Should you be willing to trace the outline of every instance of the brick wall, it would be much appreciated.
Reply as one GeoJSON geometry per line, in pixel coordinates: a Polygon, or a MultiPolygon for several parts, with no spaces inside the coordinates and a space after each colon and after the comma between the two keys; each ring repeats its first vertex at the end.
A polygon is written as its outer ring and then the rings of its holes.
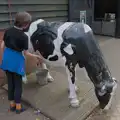
{"type": "MultiPolygon", "coordinates": [[[[0,68],[0,86],[2,86],[5,82],[6,84],[5,78],[5,74],[0,68]]],[[[1,44],[1,43],[3,39],[4,31],[0,31],[0,46],[1,44]]],[[[1,52],[0,53],[0,62],[1,60],[2,56],[1,58],[1,52]]],[[[1,51],[1,49],[0,50],[1,51]]]]}

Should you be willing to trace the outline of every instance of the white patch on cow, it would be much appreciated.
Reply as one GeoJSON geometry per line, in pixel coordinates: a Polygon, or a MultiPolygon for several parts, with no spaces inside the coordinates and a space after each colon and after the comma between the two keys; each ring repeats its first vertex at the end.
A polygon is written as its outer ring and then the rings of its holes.
{"type": "Polygon", "coordinates": [[[55,48],[53,54],[48,57],[48,59],[56,55],[58,55],[58,57],[61,57],[62,55],[60,51],[60,47],[63,41],[62,35],[65,29],[66,29],[74,23],[72,22],[67,22],[65,23],[58,28],[58,35],[56,39],[54,40],[54,44],[55,48]]]}
{"type": "Polygon", "coordinates": [[[70,55],[72,55],[74,53],[72,47],[72,45],[70,43],[68,46],[64,48],[64,51],[70,55]]]}
{"type": "Polygon", "coordinates": [[[92,30],[87,24],[84,24],[84,28],[85,32],[86,33],[92,30]]]}
{"type": "Polygon", "coordinates": [[[28,37],[28,48],[29,52],[32,52],[30,53],[34,52],[34,50],[30,40],[31,40],[31,35],[30,37],[29,32],[25,32],[25,33],[28,37]]]}
{"type": "Polygon", "coordinates": [[[29,34],[32,35],[37,29],[37,25],[45,20],[41,19],[38,19],[38,20],[32,23],[31,24],[29,30],[29,34]]]}
{"type": "Polygon", "coordinates": [[[66,71],[68,76],[69,88],[70,93],[69,91],[69,96],[70,102],[72,107],[78,107],[79,105],[79,101],[77,97],[76,90],[75,82],[73,85],[71,78],[72,74],[68,69],[66,66],[66,71]]]}

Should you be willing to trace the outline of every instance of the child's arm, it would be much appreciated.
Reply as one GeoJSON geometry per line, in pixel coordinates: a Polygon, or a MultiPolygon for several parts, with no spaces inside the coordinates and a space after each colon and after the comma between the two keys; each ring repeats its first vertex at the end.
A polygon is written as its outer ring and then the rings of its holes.
{"type": "Polygon", "coordinates": [[[39,62],[42,62],[42,58],[38,55],[32,54],[27,50],[24,50],[24,55],[32,57],[37,57],[35,58],[39,59],[39,62]]]}
{"type": "Polygon", "coordinates": [[[5,31],[3,38],[1,45],[2,46],[0,46],[3,51],[4,51],[6,38],[6,33],[5,31]]]}
{"type": "Polygon", "coordinates": [[[5,46],[5,44],[3,40],[1,44],[1,49],[4,50],[5,46]]]}
{"type": "Polygon", "coordinates": [[[1,61],[2,59],[4,49],[5,45],[4,46],[4,41],[2,41],[0,45],[0,64],[3,62],[1,61]]]}

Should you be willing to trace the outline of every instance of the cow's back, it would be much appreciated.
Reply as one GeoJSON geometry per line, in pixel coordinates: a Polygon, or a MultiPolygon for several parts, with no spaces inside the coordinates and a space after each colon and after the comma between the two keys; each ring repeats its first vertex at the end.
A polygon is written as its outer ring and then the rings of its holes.
{"type": "Polygon", "coordinates": [[[63,47],[60,49],[64,49],[68,44],[72,44],[72,49],[73,47],[74,52],[79,60],[84,61],[88,60],[88,59],[91,55],[95,53],[96,54],[98,52],[100,52],[99,49],[98,41],[95,40],[92,30],[88,25],[81,23],[74,23],[73,25],[64,31],[63,36],[64,41],[61,47],[63,47]]]}
{"type": "Polygon", "coordinates": [[[50,22],[44,21],[42,22],[37,25],[38,29],[39,32],[43,31],[47,31],[56,35],[57,36],[58,35],[58,31],[59,27],[63,25],[65,23],[63,22],[50,22]]]}

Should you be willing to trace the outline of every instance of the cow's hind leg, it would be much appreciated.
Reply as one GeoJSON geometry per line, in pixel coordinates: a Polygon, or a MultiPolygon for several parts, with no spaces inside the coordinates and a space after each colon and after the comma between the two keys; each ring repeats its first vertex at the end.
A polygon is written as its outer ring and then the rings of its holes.
{"type": "Polygon", "coordinates": [[[66,71],[68,75],[69,89],[69,95],[70,103],[72,107],[78,107],[79,105],[79,101],[77,97],[76,92],[75,79],[75,70],[76,64],[75,64],[71,62],[67,62],[66,67],[66,71]]]}
{"type": "Polygon", "coordinates": [[[47,69],[48,71],[47,78],[48,82],[53,82],[54,80],[52,76],[51,76],[47,67],[45,63],[42,63],[41,66],[43,69],[47,69]]]}

